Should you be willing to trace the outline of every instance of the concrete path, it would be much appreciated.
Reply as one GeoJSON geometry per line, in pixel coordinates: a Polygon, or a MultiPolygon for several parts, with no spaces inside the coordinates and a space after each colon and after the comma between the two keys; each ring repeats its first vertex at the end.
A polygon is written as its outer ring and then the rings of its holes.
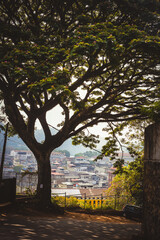
{"type": "Polygon", "coordinates": [[[3,240],[75,240],[73,239],[80,240],[95,240],[93,239],[102,240],[119,240],[117,239],[126,240],[130,240],[133,234],[137,234],[140,232],[141,224],[136,222],[122,223],[117,223],[101,221],[92,221],[81,219],[76,219],[68,217],[61,216],[50,218],[45,217],[23,216],[16,214],[11,214],[13,215],[1,216],[0,221],[0,239],[3,240]]]}

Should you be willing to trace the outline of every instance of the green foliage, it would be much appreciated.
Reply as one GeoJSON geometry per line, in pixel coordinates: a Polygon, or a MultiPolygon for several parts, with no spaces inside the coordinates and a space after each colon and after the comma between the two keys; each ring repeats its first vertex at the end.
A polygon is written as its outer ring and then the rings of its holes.
{"type": "Polygon", "coordinates": [[[14,166],[13,170],[17,173],[20,173],[23,167],[22,165],[17,165],[19,166],[14,166]]]}
{"type": "Polygon", "coordinates": [[[51,202],[57,205],[64,206],[65,204],[64,205],[65,201],[65,198],[63,197],[52,197],[51,200],[51,202]]]}
{"type": "Polygon", "coordinates": [[[135,160],[135,161],[130,163],[128,166],[129,167],[124,167],[123,172],[124,173],[118,174],[114,177],[114,178],[110,187],[107,191],[107,195],[116,195],[119,200],[119,204],[122,205],[123,205],[124,201],[124,197],[122,196],[127,196],[127,201],[133,204],[142,205],[143,199],[143,161],[139,160],[135,160]]]}
{"type": "Polygon", "coordinates": [[[103,158],[103,156],[107,156],[112,160],[114,161],[114,164],[113,164],[116,169],[114,173],[116,174],[119,173],[123,173],[124,171],[123,166],[128,164],[125,160],[124,152],[128,152],[128,153],[133,160],[139,160],[139,161],[143,159],[144,149],[144,133],[145,129],[148,125],[152,123],[152,121],[148,119],[148,120],[144,119],[146,120],[134,120],[121,123],[112,123],[108,124],[107,128],[102,129],[106,132],[106,135],[109,135],[104,139],[107,140],[105,145],[103,146],[101,150],[101,154],[96,158],[99,159],[103,158]]]}
{"type": "Polygon", "coordinates": [[[34,189],[34,191],[29,188],[26,188],[25,193],[27,196],[31,197],[32,195],[32,197],[36,196],[36,191],[34,189]]]}
{"type": "Polygon", "coordinates": [[[79,207],[78,199],[74,197],[69,197],[71,198],[67,199],[67,206],[71,207],[72,208],[79,207]]]}
{"type": "MultiPolygon", "coordinates": [[[[149,116],[150,118],[151,119],[156,122],[159,122],[160,120],[160,102],[159,100],[155,102],[150,108],[146,107],[142,107],[142,112],[145,116],[149,116]]],[[[160,97],[160,94],[159,95],[160,97]]]]}
{"type": "MultiPolygon", "coordinates": [[[[144,140],[144,129],[152,122],[149,120],[134,120],[127,123],[123,123],[122,125],[110,125],[110,135],[115,141],[115,143],[120,145],[122,152],[121,158],[117,158],[115,151],[115,160],[118,160],[114,163],[114,167],[116,167],[115,176],[110,187],[107,191],[108,196],[112,195],[116,195],[119,207],[123,205],[126,200],[123,196],[127,196],[127,201],[134,204],[142,205],[143,199],[143,173],[144,169],[143,168],[144,140]],[[126,163],[124,161],[123,150],[124,146],[128,151],[128,152],[133,159],[133,161],[129,163],[125,167],[126,163]],[[124,132],[124,136],[121,133],[122,128],[124,132]]],[[[112,205],[114,205],[114,201],[112,199],[112,205]]]]}
{"type": "Polygon", "coordinates": [[[70,197],[68,197],[64,198],[66,197],[62,197],[56,196],[58,197],[52,197],[52,203],[55,203],[61,206],[69,208],[75,208],[79,207],[79,204],[78,199],[72,196],[70,197]]]}
{"type": "Polygon", "coordinates": [[[87,151],[83,153],[85,155],[83,156],[90,157],[94,157],[98,155],[98,153],[94,151],[87,151]]]}
{"type": "Polygon", "coordinates": [[[135,201],[131,198],[130,198],[126,195],[120,196],[122,197],[115,195],[107,195],[107,197],[103,199],[102,199],[102,203],[101,200],[101,199],[77,199],[77,198],[72,196],[70,197],[62,197],[58,196],[56,197],[52,197],[52,203],[53,203],[62,207],[65,207],[69,209],[74,208],[80,208],[88,210],[108,210],[113,209],[118,210],[122,210],[123,206],[129,202],[131,203],[135,203],[135,201]]]}
{"type": "MultiPolygon", "coordinates": [[[[17,133],[11,124],[9,124],[7,134],[8,137],[11,137],[17,134],[17,133]]],[[[5,132],[7,124],[5,122],[3,118],[2,120],[2,124],[0,121],[0,132],[5,132]]]]}
{"type": "Polygon", "coordinates": [[[66,157],[70,157],[70,152],[66,150],[61,150],[57,149],[57,153],[58,152],[64,153],[66,157]]]}
{"type": "MultiPolygon", "coordinates": [[[[65,116],[65,121],[59,125],[62,129],[68,129],[69,133],[65,138],[79,134],[78,138],[74,138],[73,143],[77,144],[81,143],[92,148],[98,143],[94,135],[84,136],[82,131],[87,127],[102,121],[112,122],[116,119],[121,121],[121,118],[140,117],[140,106],[143,106],[144,100],[153,103],[151,96],[152,90],[148,87],[150,84],[154,86],[157,82],[152,79],[148,79],[147,75],[156,67],[159,62],[160,42],[159,37],[154,35],[150,35],[134,23],[130,24],[128,17],[123,20],[121,19],[122,9],[118,1],[112,2],[105,1],[84,3],[83,1],[73,2],[69,3],[68,1],[52,4],[47,1],[43,4],[43,9],[40,3],[30,3],[30,9],[26,3],[22,5],[19,0],[15,4],[16,11],[13,13],[11,1],[7,6],[2,0],[0,11],[6,21],[2,21],[3,25],[3,31],[1,32],[0,53],[1,58],[0,67],[0,72],[7,80],[7,86],[5,79],[1,79],[2,85],[1,89],[3,98],[5,99],[5,110],[17,132],[20,132],[16,120],[26,127],[28,132],[33,131],[33,127],[37,119],[41,122],[43,114],[43,126],[47,136],[48,129],[44,120],[47,112],[56,106],[60,105],[65,116]],[[17,118],[13,120],[12,116],[16,110],[17,118]],[[81,97],[79,90],[83,91],[85,96],[81,97]],[[8,91],[11,99],[7,99],[6,92],[8,91]],[[72,109],[75,116],[69,117],[72,109]],[[16,26],[13,19],[19,19],[16,26]],[[12,12],[11,16],[5,12],[12,12]],[[13,34],[17,31],[17,37],[13,34]],[[25,116],[20,113],[25,112],[25,116]],[[22,18],[25,14],[26,19],[22,18]],[[134,111],[131,110],[134,105],[134,111]],[[31,12],[36,13],[31,15],[31,12]]],[[[112,155],[116,148],[114,140],[109,140],[106,148],[112,148],[111,153],[104,149],[106,155],[112,155]]],[[[29,139],[24,139],[28,134],[19,134],[25,142],[29,139]]]]}
{"type": "Polygon", "coordinates": [[[94,149],[97,145],[98,142],[99,144],[98,136],[99,138],[98,134],[97,136],[93,134],[91,134],[88,136],[86,136],[84,132],[79,133],[76,137],[75,135],[72,139],[72,144],[75,145],[82,144],[83,146],[88,147],[92,149],[94,149]]]}
{"type": "Polygon", "coordinates": [[[86,129],[99,123],[106,122],[112,133],[113,139],[107,139],[107,144],[103,148],[102,154],[113,157],[117,149],[115,140],[119,125],[130,120],[148,118],[142,108],[151,108],[159,101],[158,94],[154,94],[159,87],[159,71],[160,39],[157,28],[159,17],[158,13],[152,12],[148,15],[149,10],[142,11],[134,7],[133,12],[128,1],[113,0],[87,1],[27,1],[22,2],[21,0],[11,1],[1,0],[0,7],[1,23],[0,42],[0,100],[3,100],[5,113],[15,130],[25,143],[33,152],[39,162],[40,156],[49,162],[49,154],[67,139],[73,137],[73,144],[81,144],[92,149],[99,143],[98,136],[85,132],[86,129]],[[64,119],[59,125],[59,131],[52,136],[46,117],[49,110],[56,109],[57,105],[61,109],[64,119]],[[43,129],[45,138],[40,144],[35,137],[35,125],[38,119],[43,129]],[[146,20],[146,15],[149,16],[149,20],[146,20]]]}
{"type": "Polygon", "coordinates": [[[75,156],[82,156],[90,158],[94,157],[98,155],[98,152],[94,151],[85,151],[87,152],[79,153],[75,154],[75,156]]]}

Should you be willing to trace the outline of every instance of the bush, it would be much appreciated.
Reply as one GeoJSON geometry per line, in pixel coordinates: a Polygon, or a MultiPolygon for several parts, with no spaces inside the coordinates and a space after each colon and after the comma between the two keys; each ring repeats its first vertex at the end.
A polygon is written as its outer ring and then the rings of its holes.
{"type": "Polygon", "coordinates": [[[37,192],[36,190],[33,190],[29,188],[26,188],[25,193],[27,196],[32,197],[30,196],[35,196],[37,192]]]}
{"type": "Polygon", "coordinates": [[[67,196],[66,198],[61,196],[55,196],[57,197],[52,197],[52,203],[56,203],[61,206],[71,208],[79,207],[79,204],[78,199],[72,196],[68,198],[67,196]]]}
{"type": "Polygon", "coordinates": [[[68,197],[66,203],[67,207],[73,208],[78,207],[79,207],[79,204],[78,199],[72,196],[69,198],[68,197]]]}
{"type": "Polygon", "coordinates": [[[108,196],[108,198],[102,200],[103,202],[101,203],[101,199],[85,199],[87,200],[81,199],[77,199],[77,198],[72,196],[70,197],[56,196],[57,197],[52,197],[52,203],[55,203],[62,207],[73,208],[80,208],[90,210],[94,210],[98,209],[105,210],[112,210],[110,209],[122,210],[123,207],[129,202],[129,203],[134,204],[134,202],[132,203],[132,200],[128,201],[129,199],[124,196],[118,197],[112,196],[108,196]]]}

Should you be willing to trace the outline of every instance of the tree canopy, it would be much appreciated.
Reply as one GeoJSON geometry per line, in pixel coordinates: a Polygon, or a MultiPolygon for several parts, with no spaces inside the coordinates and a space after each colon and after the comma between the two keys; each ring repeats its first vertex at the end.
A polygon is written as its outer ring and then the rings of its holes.
{"type": "Polygon", "coordinates": [[[0,90],[5,107],[5,111],[11,123],[19,135],[34,154],[38,163],[39,174],[38,193],[45,191],[46,185],[50,188],[50,184],[45,182],[49,180],[46,176],[50,170],[49,163],[49,154],[67,139],[76,136],[74,143],[84,142],[93,148],[97,142],[96,136],[84,133],[86,128],[102,122],[121,122],[129,120],[146,118],[143,113],[142,107],[151,107],[159,97],[156,89],[159,82],[159,70],[160,38],[151,31],[147,31],[147,23],[142,29],[142,24],[136,25],[139,21],[135,21],[130,11],[128,15],[123,10],[119,1],[98,1],[94,0],[80,1],[43,0],[35,1],[27,0],[23,1],[19,0],[2,0],[0,4],[0,22],[1,26],[0,41],[0,90]],[[46,113],[57,106],[61,107],[64,120],[59,126],[59,131],[52,136],[46,117],[46,113]],[[35,124],[38,119],[41,124],[45,135],[43,143],[37,141],[34,134],[35,124]]]}

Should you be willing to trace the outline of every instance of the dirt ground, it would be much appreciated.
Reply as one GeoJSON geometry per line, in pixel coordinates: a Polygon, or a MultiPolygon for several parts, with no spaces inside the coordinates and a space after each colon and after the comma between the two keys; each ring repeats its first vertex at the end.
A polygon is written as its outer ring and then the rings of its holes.
{"type": "Polygon", "coordinates": [[[126,219],[126,218],[122,216],[110,215],[108,214],[104,215],[84,213],[75,212],[71,211],[66,211],[66,214],[65,212],[64,217],[68,217],[70,218],[83,220],[90,221],[103,222],[114,223],[127,224],[125,223],[133,224],[138,223],[138,222],[134,220],[135,221],[128,219],[126,219]]]}
{"type": "Polygon", "coordinates": [[[0,209],[0,239],[5,240],[71,240],[75,240],[73,239],[81,240],[85,239],[90,240],[94,239],[103,240],[111,240],[117,239],[126,240],[137,239],[137,237],[140,233],[141,229],[141,225],[140,222],[127,219],[114,211],[108,212],[93,212],[89,213],[85,211],[66,210],[64,213],[58,214],[54,214],[50,212],[37,211],[37,210],[26,206],[21,212],[20,209],[22,209],[17,207],[13,208],[6,208],[0,209]]]}

